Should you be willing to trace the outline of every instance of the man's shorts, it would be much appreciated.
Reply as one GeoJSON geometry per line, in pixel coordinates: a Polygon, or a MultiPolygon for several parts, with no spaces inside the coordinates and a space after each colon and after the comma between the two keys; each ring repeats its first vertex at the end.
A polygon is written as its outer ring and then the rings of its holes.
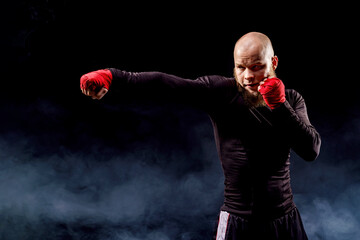
{"type": "Polygon", "coordinates": [[[296,207],[285,215],[276,219],[265,221],[248,220],[224,211],[220,211],[218,224],[213,237],[214,240],[256,240],[260,239],[273,240],[308,240],[298,209],[296,207]]]}

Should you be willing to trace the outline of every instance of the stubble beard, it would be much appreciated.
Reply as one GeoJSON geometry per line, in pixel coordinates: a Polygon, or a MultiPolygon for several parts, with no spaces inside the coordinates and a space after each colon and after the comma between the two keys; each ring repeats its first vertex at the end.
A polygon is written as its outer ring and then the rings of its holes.
{"type": "Polygon", "coordinates": [[[259,107],[263,107],[267,106],[260,92],[251,92],[245,89],[239,82],[236,75],[234,73],[234,75],[239,92],[242,94],[244,101],[245,105],[246,105],[249,107],[255,107],[255,108],[259,107]]]}
{"type": "Polygon", "coordinates": [[[264,100],[262,95],[258,92],[250,92],[243,87],[239,84],[238,83],[238,87],[240,94],[241,92],[245,103],[248,107],[255,107],[255,108],[259,107],[263,107],[267,106],[264,100]]]}

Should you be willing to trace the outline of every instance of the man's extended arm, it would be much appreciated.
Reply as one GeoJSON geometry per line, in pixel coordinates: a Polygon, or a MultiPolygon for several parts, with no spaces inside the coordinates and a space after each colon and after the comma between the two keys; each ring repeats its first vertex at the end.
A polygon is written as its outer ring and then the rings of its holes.
{"type": "Polygon", "coordinates": [[[109,68],[88,73],[82,76],[80,80],[80,86],[84,94],[98,99],[102,98],[101,91],[107,92],[107,90],[115,92],[117,97],[125,99],[129,99],[137,101],[149,101],[172,102],[203,108],[210,106],[224,100],[224,92],[231,85],[235,83],[227,78],[219,76],[208,76],[200,77],[194,80],[182,78],[177,76],[160,72],[128,72],[113,68],[109,68]],[[220,88],[217,83],[214,88],[214,81],[219,83],[219,80],[223,80],[220,88]],[[99,92],[101,96],[98,97],[99,92]]]}
{"type": "Polygon", "coordinates": [[[119,96],[139,100],[143,100],[171,102],[179,102],[189,104],[199,105],[204,103],[211,93],[211,83],[209,78],[205,77],[194,79],[196,80],[182,78],[177,76],[161,72],[128,72],[113,68],[110,68],[113,78],[113,89],[119,93],[119,96]]]}

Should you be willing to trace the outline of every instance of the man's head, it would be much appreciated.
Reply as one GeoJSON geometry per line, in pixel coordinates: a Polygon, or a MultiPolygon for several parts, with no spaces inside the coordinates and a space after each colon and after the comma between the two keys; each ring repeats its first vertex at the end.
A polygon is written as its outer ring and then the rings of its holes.
{"type": "Polygon", "coordinates": [[[257,32],[251,32],[242,36],[236,43],[234,49],[234,76],[241,91],[256,105],[263,105],[262,97],[258,91],[258,87],[260,83],[267,78],[271,77],[275,77],[275,70],[278,64],[278,58],[274,55],[274,51],[270,39],[264,34],[257,32]]]}

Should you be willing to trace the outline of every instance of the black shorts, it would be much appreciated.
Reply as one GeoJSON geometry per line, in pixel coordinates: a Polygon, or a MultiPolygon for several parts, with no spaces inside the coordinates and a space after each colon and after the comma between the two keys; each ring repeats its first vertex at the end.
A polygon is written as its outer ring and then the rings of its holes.
{"type": "Polygon", "coordinates": [[[213,237],[214,240],[256,240],[260,239],[273,240],[308,240],[298,209],[296,207],[285,215],[279,218],[268,221],[263,221],[247,220],[238,216],[230,214],[224,211],[220,211],[218,224],[213,237]]]}

